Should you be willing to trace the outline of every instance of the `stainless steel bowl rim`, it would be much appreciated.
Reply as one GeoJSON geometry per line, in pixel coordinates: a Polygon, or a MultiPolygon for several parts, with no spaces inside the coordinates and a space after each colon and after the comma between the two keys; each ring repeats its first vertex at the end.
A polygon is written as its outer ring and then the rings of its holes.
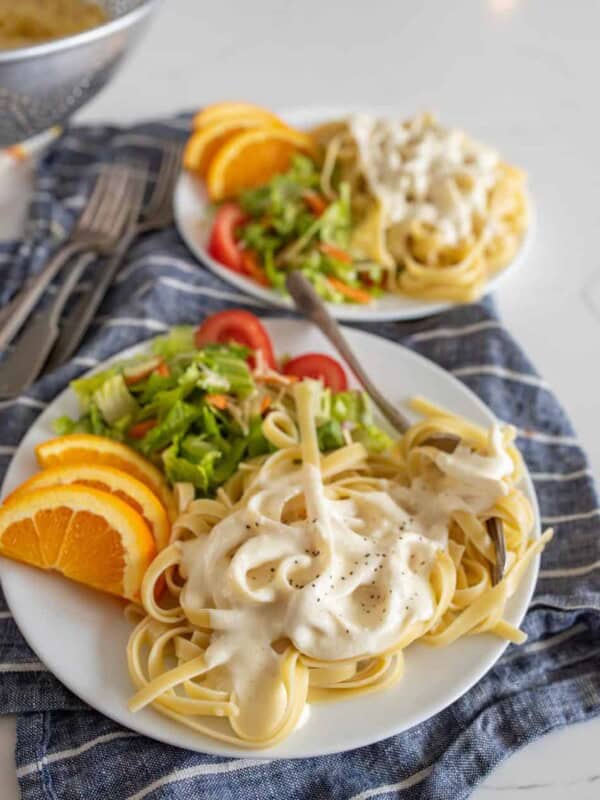
{"type": "Polygon", "coordinates": [[[160,0],[143,0],[139,6],[124,14],[98,26],[77,34],[26,47],[0,51],[0,64],[46,55],[78,47],[103,38],[130,26],[149,13],[160,0]]]}

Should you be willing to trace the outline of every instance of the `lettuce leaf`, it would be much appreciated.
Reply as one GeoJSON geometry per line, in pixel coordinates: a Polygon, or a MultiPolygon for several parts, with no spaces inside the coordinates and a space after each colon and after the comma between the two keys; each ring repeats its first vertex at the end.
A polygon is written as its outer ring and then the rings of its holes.
{"type": "Polygon", "coordinates": [[[194,463],[178,454],[179,446],[177,441],[162,453],[162,459],[167,478],[171,483],[184,482],[190,482],[201,494],[206,495],[210,493],[214,470],[213,464],[219,457],[219,451],[215,449],[209,450],[205,453],[200,462],[194,463]]]}
{"type": "Polygon", "coordinates": [[[247,213],[256,218],[267,215],[281,224],[285,220],[286,215],[290,216],[297,212],[293,202],[298,201],[298,209],[305,211],[306,207],[301,198],[305,190],[318,188],[320,183],[320,174],[314,162],[306,156],[296,155],[293,159],[289,170],[285,173],[276,175],[266,184],[243,192],[240,199],[241,205],[247,213]]]}
{"type": "Polygon", "coordinates": [[[350,186],[346,183],[342,183],[339,188],[339,195],[337,199],[329,205],[319,219],[320,225],[320,235],[321,241],[341,246],[343,248],[348,246],[351,232],[351,207],[350,186]]]}
{"type": "Polygon", "coordinates": [[[332,449],[343,446],[344,442],[341,425],[344,423],[349,424],[353,441],[361,442],[370,452],[381,452],[390,448],[393,443],[392,438],[374,423],[372,403],[367,393],[354,390],[336,393],[332,393],[325,388],[321,393],[320,406],[316,416],[318,422],[321,418],[325,420],[318,428],[319,444],[321,450],[332,449]]]}
{"type": "Polygon", "coordinates": [[[143,406],[151,402],[159,392],[166,391],[176,387],[179,381],[180,375],[173,372],[168,376],[162,376],[154,371],[147,380],[136,386],[132,387],[131,391],[135,394],[140,405],[143,406]]]}
{"type": "Polygon", "coordinates": [[[203,459],[208,453],[219,449],[213,444],[208,442],[204,434],[189,434],[181,440],[180,448],[181,456],[194,463],[202,463],[203,459]]]}
{"type": "Polygon", "coordinates": [[[182,440],[180,446],[177,439],[168,449],[164,451],[162,457],[167,476],[172,482],[181,481],[190,481],[202,495],[211,495],[216,488],[234,474],[246,450],[246,438],[242,437],[235,439],[227,444],[225,449],[219,449],[201,436],[187,436],[182,440]]]}
{"type": "Polygon", "coordinates": [[[246,451],[247,441],[245,437],[241,437],[233,440],[229,445],[227,449],[215,463],[212,479],[215,488],[224,482],[234,474],[246,451]]]}
{"type": "Polygon", "coordinates": [[[75,420],[67,416],[62,416],[53,421],[53,430],[58,436],[62,436],[77,433],[92,433],[89,415],[87,415],[77,420],[75,420]]]}
{"type": "Polygon", "coordinates": [[[138,409],[138,405],[129,390],[122,375],[118,373],[106,379],[92,395],[94,401],[108,425],[113,425],[119,420],[125,417],[132,416],[138,409]]]}
{"type": "Polygon", "coordinates": [[[152,347],[153,352],[157,355],[161,355],[166,359],[170,359],[183,353],[192,353],[196,351],[196,346],[194,340],[195,327],[191,326],[175,326],[167,335],[155,338],[152,347]]]}
{"type": "Polygon", "coordinates": [[[92,401],[89,407],[89,417],[90,433],[101,436],[107,436],[112,438],[110,428],[106,425],[102,415],[96,403],[92,401]]]}
{"type": "Polygon", "coordinates": [[[91,375],[86,377],[73,380],[70,385],[77,395],[81,406],[84,410],[88,409],[91,400],[96,391],[100,389],[104,383],[119,372],[119,366],[116,365],[108,369],[91,375]]]}
{"type": "Polygon", "coordinates": [[[331,419],[317,427],[317,438],[320,450],[324,452],[336,449],[344,446],[345,442],[342,431],[342,427],[336,419],[331,419]]]}
{"type": "Polygon", "coordinates": [[[331,417],[341,422],[350,422],[363,425],[369,425],[373,423],[373,418],[371,402],[369,397],[365,392],[353,391],[344,391],[332,395],[331,404],[331,417]]]}
{"type": "Polygon", "coordinates": [[[220,429],[217,421],[218,417],[218,411],[207,404],[203,402],[201,409],[201,420],[202,428],[207,437],[220,441],[222,438],[220,429]]]}
{"type": "Polygon", "coordinates": [[[171,443],[174,438],[184,436],[192,424],[202,416],[202,407],[192,405],[179,400],[172,407],[162,422],[148,432],[140,442],[139,447],[143,453],[150,454],[164,448],[171,443]]]}
{"type": "Polygon", "coordinates": [[[353,440],[362,443],[369,452],[383,452],[389,449],[393,443],[393,439],[384,431],[376,425],[373,424],[365,426],[360,426],[352,431],[352,436],[353,440]]]}
{"type": "Polygon", "coordinates": [[[259,416],[251,418],[249,425],[249,432],[247,438],[247,455],[251,458],[267,454],[274,451],[272,444],[267,440],[262,431],[262,418],[259,416]]]}
{"type": "Polygon", "coordinates": [[[195,357],[194,364],[199,370],[198,386],[209,392],[226,392],[234,394],[240,397],[246,397],[254,388],[254,382],[246,361],[247,349],[234,346],[228,347],[211,347],[204,349],[195,357]]]}

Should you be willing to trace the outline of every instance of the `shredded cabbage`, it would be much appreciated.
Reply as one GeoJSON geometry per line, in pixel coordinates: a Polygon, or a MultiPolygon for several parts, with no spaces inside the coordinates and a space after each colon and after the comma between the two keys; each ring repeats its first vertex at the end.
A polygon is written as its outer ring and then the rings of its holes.
{"type": "Polygon", "coordinates": [[[132,416],[138,409],[138,405],[129,390],[121,373],[117,375],[113,375],[106,379],[93,393],[93,399],[102,416],[108,425],[113,425],[123,418],[132,416]]]}
{"type": "Polygon", "coordinates": [[[194,341],[194,328],[191,326],[177,326],[172,328],[168,334],[164,336],[158,337],[153,342],[152,349],[154,353],[168,359],[183,353],[193,353],[196,349],[194,341]]]}

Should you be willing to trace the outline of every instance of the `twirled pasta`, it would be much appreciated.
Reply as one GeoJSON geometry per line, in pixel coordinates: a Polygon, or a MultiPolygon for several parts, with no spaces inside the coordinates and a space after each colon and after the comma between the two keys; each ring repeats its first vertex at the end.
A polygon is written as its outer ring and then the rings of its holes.
{"type": "MultiPolygon", "coordinates": [[[[499,160],[494,152],[473,141],[460,131],[442,128],[430,114],[422,114],[400,124],[361,115],[316,129],[316,136],[326,150],[322,170],[322,190],[331,195],[332,174],[350,183],[355,233],[353,243],[367,258],[377,262],[383,273],[382,285],[386,290],[424,299],[469,302],[481,296],[489,279],[514,259],[529,225],[529,213],[524,172],[499,160]]],[[[366,262],[364,270],[372,269],[366,262]]]]}
{"type": "Polygon", "coordinates": [[[435,646],[447,646],[462,636],[487,631],[518,643],[526,637],[502,618],[505,606],[532,560],[552,535],[550,530],[537,540],[530,539],[534,519],[529,503],[516,485],[522,474],[521,458],[512,444],[514,432],[508,427],[486,431],[417,399],[413,407],[425,415],[385,455],[371,456],[358,442],[321,456],[317,445],[310,383],[302,382],[294,386],[299,442],[246,464],[215,499],[192,500],[180,493],[185,506],[173,529],[171,544],[154,560],[143,582],[142,597],[145,614],[133,632],[128,647],[129,672],[138,691],[129,704],[133,711],[151,704],[160,712],[214,738],[250,748],[270,747],[294,732],[306,703],[333,701],[386,688],[401,679],[404,651],[416,638],[435,646]],[[507,553],[505,578],[493,586],[492,573],[496,552],[485,524],[491,517],[502,519],[507,553]],[[461,442],[454,452],[445,452],[432,444],[435,434],[459,435],[461,442]]]}

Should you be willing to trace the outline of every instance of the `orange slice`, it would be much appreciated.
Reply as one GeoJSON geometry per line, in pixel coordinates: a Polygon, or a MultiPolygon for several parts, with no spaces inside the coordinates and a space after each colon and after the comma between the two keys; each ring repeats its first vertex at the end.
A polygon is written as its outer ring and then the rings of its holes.
{"type": "Polygon", "coordinates": [[[146,485],[159,498],[172,520],[176,518],[176,510],[171,492],[165,479],[161,473],[152,463],[124,444],[102,437],[89,434],[73,434],[60,437],[44,442],[36,447],[37,462],[44,468],[58,466],[83,465],[107,465],[126,472],[146,485]]]}
{"type": "Polygon", "coordinates": [[[86,486],[110,493],[121,499],[141,515],[153,535],[157,549],[160,550],[168,544],[170,531],[169,521],[165,508],[154,493],[142,482],[128,473],[110,466],[77,464],[72,466],[57,466],[41,471],[22,484],[5,499],[5,503],[12,502],[26,493],[40,489],[54,486],[76,484],[86,486]]]}
{"type": "Polygon", "coordinates": [[[25,494],[0,508],[0,554],[48,570],[56,570],[71,579],[95,588],[132,600],[138,600],[142,579],[156,552],[153,538],[141,516],[122,500],[110,494],[87,487],[73,485],[44,488],[25,494]]]}
{"type": "Polygon", "coordinates": [[[183,160],[186,169],[198,173],[201,177],[205,177],[212,159],[226,141],[242,131],[263,126],[267,123],[279,127],[285,127],[284,123],[276,119],[265,121],[264,117],[250,113],[228,116],[209,123],[194,132],[188,140],[185,148],[183,160]]]}
{"type": "Polygon", "coordinates": [[[297,150],[309,153],[315,150],[314,140],[306,134],[289,128],[272,125],[235,134],[218,151],[210,163],[206,179],[208,194],[214,202],[236,196],[244,189],[256,187],[266,182],[276,173],[285,171],[289,167],[292,156],[297,150]]]}
{"type": "Polygon", "coordinates": [[[279,121],[278,117],[272,112],[262,107],[250,103],[238,102],[222,102],[220,103],[212,104],[205,107],[194,116],[192,124],[193,129],[197,129],[206,125],[229,118],[236,118],[247,115],[252,115],[256,117],[260,117],[263,123],[268,124],[275,121],[279,121]]]}

